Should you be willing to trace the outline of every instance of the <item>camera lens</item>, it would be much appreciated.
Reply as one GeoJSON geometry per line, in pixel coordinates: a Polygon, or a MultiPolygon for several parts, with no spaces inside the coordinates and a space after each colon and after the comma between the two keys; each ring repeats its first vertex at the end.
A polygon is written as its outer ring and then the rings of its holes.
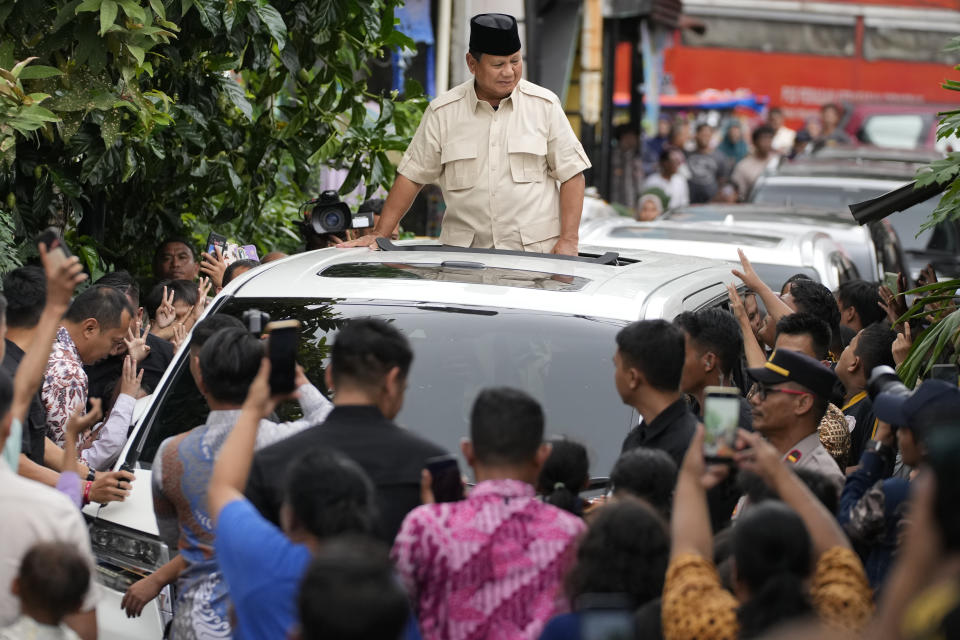
{"type": "Polygon", "coordinates": [[[344,220],[341,212],[332,209],[328,209],[322,213],[322,222],[324,227],[328,229],[342,229],[344,220]]]}

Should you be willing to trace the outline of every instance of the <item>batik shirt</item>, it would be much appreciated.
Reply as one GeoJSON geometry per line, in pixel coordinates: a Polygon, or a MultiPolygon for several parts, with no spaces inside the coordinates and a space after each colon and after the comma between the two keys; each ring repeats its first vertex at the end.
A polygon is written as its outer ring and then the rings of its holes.
{"type": "Polygon", "coordinates": [[[582,520],[562,510],[537,500],[532,486],[514,479],[480,482],[464,501],[423,505],[408,514],[395,541],[392,554],[398,572],[409,590],[424,640],[536,639],[551,616],[567,611],[562,589],[564,576],[575,560],[577,536],[586,528],[582,520]]]}
{"type": "Polygon", "coordinates": [[[41,391],[41,399],[47,414],[47,435],[60,446],[64,447],[65,429],[69,416],[78,409],[85,407],[87,402],[88,379],[78,350],[67,330],[61,327],[58,331],[48,362],[41,391]]]}
{"type": "MultiPolygon", "coordinates": [[[[240,414],[240,410],[211,411],[205,424],[190,431],[167,439],[160,445],[152,466],[154,508],[161,537],[172,550],[178,549],[187,565],[177,579],[178,596],[176,603],[171,637],[177,640],[207,640],[233,637],[229,616],[228,588],[215,559],[213,522],[208,510],[207,493],[215,459],[240,414]]],[[[331,408],[329,401],[313,386],[305,385],[299,389],[304,418],[300,421],[278,424],[263,419],[258,429],[256,449],[263,448],[323,421],[331,408]]]]}

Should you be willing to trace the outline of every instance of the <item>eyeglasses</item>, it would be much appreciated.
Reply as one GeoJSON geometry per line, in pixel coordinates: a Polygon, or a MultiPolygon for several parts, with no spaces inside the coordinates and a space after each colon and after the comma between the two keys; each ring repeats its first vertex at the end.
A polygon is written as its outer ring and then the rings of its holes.
{"type": "Polygon", "coordinates": [[[756,394],[759,400],[764,401],[768,393],[783,393],[791,395],[813,395],[811,392],[779,388],[772,388],[762,383],[758,383],[756,394]]]}

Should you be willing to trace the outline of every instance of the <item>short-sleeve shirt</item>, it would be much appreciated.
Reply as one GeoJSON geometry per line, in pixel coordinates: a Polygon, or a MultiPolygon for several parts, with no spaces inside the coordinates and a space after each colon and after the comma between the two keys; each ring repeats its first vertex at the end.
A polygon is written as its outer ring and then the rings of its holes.
{"type": "MultiPolygon", "coordinates": [[[[46,432],[46,413],[39,390],[31,400],[30,406],[23,427],[21,452],[34,462],[38,464],[43,464],[46,432]]],[[[5,350],[1,368],[13,378],[25,353],[17,344],[7,339],[5,343],[5,350]]]]}
{"type": "Polygon", "coordinates": [[[582,146],[573,131],[556,95],[542,87],[521,79],[510,95],[502,100],[496,111],[488,102],[478,99],[472,78],[432,101],[424,114],[418,129],[398,168],[398,172],[417,184],[437,183],[442,190],[446,207],[440,239],[445,245],[522,250],[524,246],[558,237],[560,233],[560,211],[558,186],[591,166],[582,146]]]}
{"type": "Polygon", "coordinates": [[[395,541],[392,554],[398,572],[412,598],[424,640],[483,640],[489,638],[509,640],[534,640],[552,616],[567,611],[562,589],[563,578],[574,563],[578,536],[586,527],[580,518],[538,500],[531,484],[507,479],[485,481],[478,484],[464,501],[423,505],[408,514],[395,541]]]}
{"type": "Polygon", "coordinates": [[[844,484],[845,476],[836,461],[821,444],[818,432],[813,432],[795,445],[784,455],[784,460],[791,463],[796,467],[809,469],[827,476],[837,485],[838,491],[844,484]]]}
{"type": "Polygon", "coordinates": [[[91,584],[80,611],[92,611],[96,606],[99,597],[94,560],[86,525],[80,512],[67,497],[55,489],[17,475],[4,462],[0,460],[0,541],[0,584],[5,585],[0,591],[0,628],[10,625],[17,619],[20,607],[17,597],[10,593],[9,585],[18,573],[23,555],[37,542],[61,542],[74,546],[87,561],[91,574],[91,584]]]}
{"type": "Polygon", "coordinates": [[[274,525],[261,516],[248,500],[232,501],[222,509],[217,522],[215,547],[217,563],[225,578],[236,615],[235,639],[286,638],[297,619],[296,605],[300,582],[312,558],[306,546],[293,543],[274,525]]]}

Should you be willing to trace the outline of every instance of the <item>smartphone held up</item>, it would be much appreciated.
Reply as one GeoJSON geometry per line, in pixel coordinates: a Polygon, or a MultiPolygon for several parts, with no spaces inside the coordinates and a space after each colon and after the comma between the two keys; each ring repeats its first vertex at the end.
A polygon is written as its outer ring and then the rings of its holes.
{"type": "Polygon", "coordinates": [[[272,322],[266,325],[265,330],[268,335],[268,355],[270,362],[270,375],[269,382],[272,394],[285,394],[292,393],[296,388],[296,360],[300,325],[299,321],[292,319],[272,322]]]}
{"type": "Polygon", "coordinates": [[[432,491],[437,502],[454,502],[463,499],[464,495],[462,479],[456,456],[450,455],[444,455],[430,458],[426,462],[426,469],[430,472],[432,481],[432,491]]]}
{"type": "Polygon", "coordinates": [[[704,446],[704,458],[709,461],[721,461],[728,462],[732,460],[735,450],[740,411],[740,390],[734,387],[707,386],[705,390],[705,397],[703,413],[705,431],[704,446]]]}

